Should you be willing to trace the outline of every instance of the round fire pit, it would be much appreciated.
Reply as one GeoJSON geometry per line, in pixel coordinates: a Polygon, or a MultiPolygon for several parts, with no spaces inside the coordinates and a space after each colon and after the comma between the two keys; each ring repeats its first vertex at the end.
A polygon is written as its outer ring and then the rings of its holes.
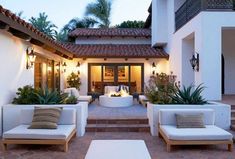
{"type": "Polygon", "coordinates": [[[105,95],[103,95],[99,97],[99,103],[101,106],[110,107],[128,107],[133,105],[133,96],[129,95],[128,96],[116,97],[112,97],[105,95]]]}

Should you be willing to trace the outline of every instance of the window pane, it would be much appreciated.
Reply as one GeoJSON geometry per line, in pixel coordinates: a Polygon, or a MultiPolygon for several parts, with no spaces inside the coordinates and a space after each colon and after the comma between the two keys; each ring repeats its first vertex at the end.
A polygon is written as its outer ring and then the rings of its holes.
{"type": "Polygon", "coordinates": [[[129,86],[129,66],[118,66],[118,85],[124,85],[129,86]]]}
{"type": "Polygon", "coordinates": [[[103,91],[102,81],[101,77],[102,77],[101,75],[102,71],[101,71],[102,69],[101,68],[103,67],[99,66],[91,66],[90,75],[91,79],[90,81],[91,91],[96,92],[102,93],[103,91]]]}
{"type": "Polygon", "coordinates": [[[141,91],[142,87],[142,73],[141,75],[142,70],[141,66],[131,66],[131,81],[130,88],[130,92],[133,93],[138,92],[136,93],[141,93],[142,89],[141,91]]]}

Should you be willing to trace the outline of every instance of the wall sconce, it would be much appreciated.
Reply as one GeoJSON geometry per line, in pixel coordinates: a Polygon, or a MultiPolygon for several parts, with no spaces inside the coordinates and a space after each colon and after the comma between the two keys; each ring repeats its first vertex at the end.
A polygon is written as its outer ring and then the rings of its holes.
{"type": "Polygon", "coordinates": [[[60,63],[57,63],[55,67],[56,71],[59,72],[60,70],[60,63]]]}
{"type": "Polygon", "coordinates": [[[154,61],[152,64],[152,74],[155,75],[157,71],[157,67],[154,61]]]}
{"type": "Polygon", "coordinates": [[[28,69],[32,68],[34,64],[36,59],[36,54],[35,56],[34,50],[32,47],[31,50],[28,48],[26,50],[26,69],[28,69]]]}
{"type": "Polygon", "coordinates": [[[66,71],[66,69],[67,65],[65,61],[62,66],[64,71],[65,73],[66,71]]]}
{"type": "Polygon", "coordinates": [[[49,74],[50,72],[51,74],[52,68],[52,67],[50,63],[49,62],[47,69],[49,74]]]}
{"type": "Polygon", "coordinates": [[[78,62],[76,68],[77,68],[77,72],[79,76],[80,74],[80,62],[78,62]]]}
{"type": "Polygon", "coordinates": [[[200,54],[196,53],[196,57],[194,54],[190,60],[190,63],[193,69],[193,70],[198,72],[199,70],[199,55],[200,54]]]}

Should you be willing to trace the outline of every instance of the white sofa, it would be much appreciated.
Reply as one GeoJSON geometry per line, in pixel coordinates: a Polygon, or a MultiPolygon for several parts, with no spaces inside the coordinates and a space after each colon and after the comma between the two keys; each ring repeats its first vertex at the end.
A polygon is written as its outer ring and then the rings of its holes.
{"type": "Polygon", "coordinates": [[[68,93],[70,97],[71,95],[75,96],[78,100],[78,102],[86,102],[91,103],[92,101],[92,96],[88,96],[87,94],[87,96],[83,95],[80,95],[78,90],[75,88],[66,88],[65,90],[64,88],[64,93],[68,93]]]}
{"type": "Polygon", "coordinates": [[[85,129],[87,124],[88,112],[88,102],[79,102],[78,104],[72,105],[18,105],[12,104],[4,105],[2,108],[3,132],[5,132],[19,125],[20,125],[21,115],[21,110],[24,109],[34,109],[35,106],[46,107],[59,107],[76,109],[76,135],[79,136],[83,136],[85,133],[85,129]]]}
{"type": "Polygon", "coordinates": [[[230,133],[216,126],[215,125],[215,114],[214,110],[210,109],[163,109],[159,110],[159,127],[158,129],[159,133],[159,137],[163,137],[163,138],[167,144],[167,151],[171,151],[171,146],[174,145],[207,145],[224,144],[228,145],[228,150],[232,152],[233,142],[233,135],[230,133]],[[186,115],[193,114],[203,114],[204,116],[204,120],[205,128],[177,128],[176,124],[176,120],[175,113],[180,114],[186,115]]]}
{"type": "Polygon", "coordinates": [[[76,110],[74,109],[69,108],[65,108],[62,110],[57,129],[28,129],[32,121],[34,112],[34,109],[30,108],[26,109],[22,109],[21,112],[20,121],[20,125],[19,125],[12,129],[3,133],[3,138],[2,142],[5,150],[7,147],[7,145],[12,144],[39,144],[54,145],[52,144],[59,145],[64,145],[64,151],[67,152],[68,150],[68,143],[71,139],[72,137],[76,135],[76,110]]]}
{"type": "Polygon", "coordinates": [[[149,102],[148,98],[144,95],[139,95],[139,103],[144,106],[147,107],[147,102],[149,102]]]}

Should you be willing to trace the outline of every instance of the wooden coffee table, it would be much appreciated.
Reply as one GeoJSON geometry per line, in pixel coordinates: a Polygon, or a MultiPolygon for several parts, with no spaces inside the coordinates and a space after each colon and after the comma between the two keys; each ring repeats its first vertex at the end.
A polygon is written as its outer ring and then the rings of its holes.
{"type": "Polygon", "coordinates": [[[150,155],[144,141],[142,140],[93,140],[91,143],[87,153],[85,159],[151,159],[150,155]]]}

